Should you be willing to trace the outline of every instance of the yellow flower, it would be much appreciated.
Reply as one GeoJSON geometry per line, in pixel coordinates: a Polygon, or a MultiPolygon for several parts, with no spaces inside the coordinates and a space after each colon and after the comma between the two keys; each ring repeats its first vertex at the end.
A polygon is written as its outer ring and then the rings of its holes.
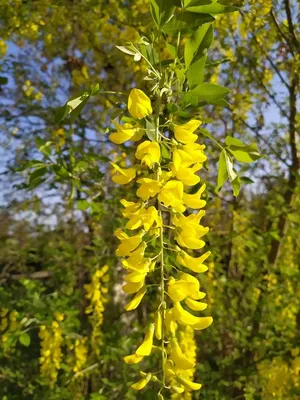
{"type": "Polygon", "coordinates": [[[182,203],[183,203],[183,183],[175,180],[169,180],[163,187],[158,197],[160,202],[162,202],[166,207],[170,207],[174,208],[174,210],[181,213],[185,211],[185,208],[182,203]]]}
{"type": "Polygon", "coordinates": [[[129,96],[128,101],[128,109],[130,113],[133,117],[138,119],[142,119],[151,114],[152,114],[152,109],[151,102],[148,96],[142,91],[138,89],[132,89],[129,96]]]}
{"type": "Polygon", "coordinates": [[[175,302],[181,301],[185,299],[186,297],[194,294],[198,290],[199,284],[194,282],[190,282],[186,280],[180,280],[174,281],[176,280],[172,277],[169,281],[168,288],[168,293],[171,299],[175,302]]]}
{"type": "Polygon", "coordinates": [[[196,141],[198,137],[198,135],[192,133],[200,126],[202,122],[197,120],[190,120],[190,121],[182,125],[175,125],[174,128],[174,132],[176,140],[183,143],[192,143],[196,141]]]}
{"type": "Polygon", "coordinates": [[[206,201],[205,200],[201,200],[201,196],[204,191],[205,191],[206,187],[206,186],[204,183],[199,190],[194,194],[191,194],[183,193],[183,201],[185,205],[189,207],[194,209],[198,209],[202,208],[206,205],[206,201]]]}
{"type": "Polygon", "coordinates": [[[121,242],[116,251],[116,255],[119,256],[129,256],[131,252],[135,250],[138,247],[142,240],[142,233],[140,233],[131,237],[130,237],[120,229],[115,230],[115,235],[121,242]]]}
{"type": "Polygon", "coordinates": [[[154,331],[155,328],[153,323],[152,323],[149,328],[148,332],[146,334],[143,342],[136,351],[136,355],[141,356],[149,356],[151,353],[153,345],[153,341],[154,331]]]}
{"type": "Polygon", "coordinates": [[[176,331],[177,327],[177,324],[175,318],[174,320],[173,311],[171,310],[167,310],[165,314],[165,325],[167,332],[171,333],[172,336],[175,336],[176,331]]]}
{"type": "Polygon", "coordinates": [[[205,241],[199,239],[208,232],[209,228],[199,225],[200,220],[205,213],[204,211],[200,211],[196,214],[192,214],[187,217],[183,216],[178,217],[174,216],[173,219],[173,224],[179,228],[176,237],[177,242],[180,246],[185,247],[192,249],[201,249],[205,245],[205,241]]]}
{"type": "Polygon", "coordinates": [[[133,203],[135,202],[130,202],[125,199],[121,199],[120,202],[125,208],[122,212],[122,215],[127,218],[128,218],[133,214],[137,212],[141,207],[141,202],[133,203]]]}
{"type": "Polygon", "coordinates": [[[173,156],[172,175],[182,182],[186,185],[191,186],[196,184],[200,181],[200,177],[195,174],[198,170],[202,168],[202,164],[194,162],[192,157],[187,153],[179,149],[175,149],[173,152],[173,156]],[[192,163],[194,165],[191,167],[192,163]]]}
{"type": "Polygon", "coordinates": [[[178,254],[176,259],[178,263],[179,263],[192,271],[196,273],[200,273],[205,272],[208,270],[207,266],[202,263],[210,256],[211,252],[209,251],[202,255],[201,257],[195,258],[191,256],[187,253],[185,251],[181,250],[182,251],[178,254]]]}
{"type": "Polygon", "coordinates": [[[125,293],[129,294],[132,294],[138,292],[144,284],[144,280],[141,281],[133,283],[128,283],[123,286],[122,285],[122,289],[125,293]]]}
{"type": "Polygon", "coordinates": [[[117,144],[121,144],[129,140],[135,141],[138,137],[138,140],[142,137],[143,133],[140,129],[128,123],[126,123],[122,126],[114,120],[113,122],[117,130],[117,132],[113,133],[109,136],[109,138],[113,143],[117,144]]]}
{"type": "Polygon", "coordinates": [[[202,311],[206,309],[207,308],[207,304],[205,303],[196,301],[190,298],[186,298],[185,301],[186,305],[191,309],[195,311],[202,311]]]}
{"type": "Polygon", "coordinates": [[[142,286],[142,288],[138,291],[133,299],[127,304],[125,306],[126,311],[131,311],[137,308],[140,303],[142,300],[146,292],[147,291],[146,286],[142,286]]]}
{"type": "Polygon", "coordinates": [[[125,169],[121,168],[114,163],[112,161],[111,164],[115,171],[115,175],[112,176],[112,179],[115,183],[120,184],[126,184],[130,182],[134,179],[136,175],[136,171],[135,168],[127,168],[125,169]]]}
{"type": "Polygon", "coordinates": [[[177,377],[178,380],[182,385],[191,390],[199,390],[202,386],[202,385],[191,381],[185,378],[181,377],[177,377]]]}
{"type": "Polygon", "coordinates": [[[191,361],[184,356],[176,338],[171,339],[171,349],[170,356],[171,360],[175,363],[175,367],[181,369],[185,370],[186,369],[190,369],[194,368],[195,364],[195,363],[191,361]]]}
{"type": "Polygon", "coordinates": [[[151,197],[152,197],[156,196],[159,192],[162,186],[162,184],[158,181],[148,178],[142,178],[137,181],[137,183],[141,184],[136,193],[138,197],[142,198],[143,200],[147,200],[151,197]]]}
{"type": "Polygon", "coordinates": [[[141,160],[142,164],[146,164],[149,168],[152,168],[154,164],[159,162],[160,160],[161,153],[159,144],[157,142],[145,141],[139,145],[135,154],[135,157],[139,160],[141,160]]]}
{"type": "Polygon", "coordinates": [[[207,159],[206,155],[203,152],[204,148],[205,150],[205,145],[201,145],[196,143],[190,143],[183,146],[182,147],[182,151],[187,154],[188,154],[193,163],[202,163],[206,161],[207,159]]]}
{"type": "Polygon", "coordinates": [[[143,356],[139,356],[135,354],[131,355],[129,355],[124,357],[123,360],[124,358],[125,363],[130,364],[135,364],[140,362],[143,358],[143,356]]]}
{"type": "Polygon", "coordinates": [[[126,225],[126,228],[132,230],[138,229],[139,227],[143,226],[145,231],[147,232],[152,228],[154,224],[156,228],[161,226],[162,224],[161,218],[158,213],[157,209],[153,206],[152,206],[147,209],[143,208],[136,212],[132,216],[129,220],[126,225]]]}
{"type": "Polygon", "coordinates": [[[131,389],[132,388],[136,390],[141,390],[147,385],[150,380],[152,375],[150,374],[152,373],[148,373],[145,378],[144,376],[141,380],[136,383],[131,385],[131,389]]]}
{"type": "Polygon", "coordinates": [[[161,340],[162,336],[162,319],[161,312],[162,311],[158,310],[155,315],[155,335],[158,340],[161,340]]]}
{"type": "Polygon", "coordinates": [[[211,325],[212,321],[213,321],[212,317],[197,317],[191,314],[187,311],[183,309],[180,303],[181,302],[174,302],[173,313],[174,318],[179,324],[184,325],[188,325],[192,327],[193,329],[197,330],[201,330],[206,328],[211,325]]]}

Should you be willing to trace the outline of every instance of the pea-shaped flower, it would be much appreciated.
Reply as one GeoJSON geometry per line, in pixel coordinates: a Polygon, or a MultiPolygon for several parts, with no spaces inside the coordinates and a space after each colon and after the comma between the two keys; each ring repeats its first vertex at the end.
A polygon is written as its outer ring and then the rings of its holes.
{"type": "Polygon", "coordinates": [[[157,142],[145,141],[139,145],[135,154],[135,157],[139,160],[141,160],[142,164],[146,164],[149,168],[152,168],[154,164],[159,162],[161,153],[160,150],[159,144],[157,142]]]}
{"type": "Polygon", "coordinates": [[[138,119],[142,119],[151,114],[152,114],[152,109],[151,102],[149,98],[144,92],[139,89],[132,89],[129,96],[128,101],[128,108],[129,112],[133,117],[138,119]]]}

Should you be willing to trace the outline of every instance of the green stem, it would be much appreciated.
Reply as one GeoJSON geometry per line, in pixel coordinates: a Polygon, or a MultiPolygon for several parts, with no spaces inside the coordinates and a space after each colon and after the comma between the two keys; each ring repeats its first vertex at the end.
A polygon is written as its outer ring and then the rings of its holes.
{"type": "MultiPolygon", "coordinates": [[[[161,346],[162,378],[162,386],[160,392],[162,391],[165,386],[165,337],[164,322],[165,300],[165,295],[164,272],[164,239],[163,235],[164,231],[163,224],[160,229],[160,245],[161,249],[160,250],[160,288],[161,294],[159,312],[161,313],[162,333],[161,342],[161,346]]],[[[158,143],[162,140],[159,130],[159,118],[161,102],[161,93],[159,96],[157,103],[156,115],[155,134],[155,138],[158,143]]],[[[158,199],[158,208],[160,217],[163,223],[163,215],[162,206],[158,199]]],[[[161,171],[160,167],[156,173],[156,179],[159,180],[161,171]]]]}

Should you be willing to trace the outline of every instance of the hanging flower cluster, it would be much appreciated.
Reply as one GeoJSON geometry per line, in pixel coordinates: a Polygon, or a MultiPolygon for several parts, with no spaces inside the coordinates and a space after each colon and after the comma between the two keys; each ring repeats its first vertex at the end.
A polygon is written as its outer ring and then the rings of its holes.
{"type": "Polygon", "coordinates": [[[64,315],[60,313],[56,313],[55,318],[50,327],[45,325],[41,325],[39,335],[41,341],[40,360],[40,368],[41,376],[44,377],[49,384],[49,386],[53,386],[57,380],[58,372],[60,368],[62,359],[62,353],[61,348],[63,340],[62,330],[60,326],[60,322],[64,320],[64,315]]]}
{"type": "MultiPolygon", "coordinates": [[[[193,367],[189,369],[183,369],[178,371],[181,376],[191,381],[193,380],[195,369],[194,367],[196,362],[196,343],[194,335],[194,330],[190,326],[186,326],[185,328],[178,333],[179,345],[181,349],[183,354],[193,365],[193,367]]],[[[192,390],[185,388],[184,393],[174,393],[170,396],[172,400],[192,400],[192,390]]],[[[172,382],[172,375],[171,380],[172,382]]]]}
{"type": "Polygon", "coordinates": [[[108,272],[109,268],[106,264],[100,269],[95,271],[92,277],[91,283],[84,285],[86,292],[85,296],[89,303],[85,310],[86,314],[90,315],[90,321],[93,328],[91,342],[93,348],[95,352],[99,357],[100,351],[99,343],[101,340],[101,332],[99,329],[103,322],[104,305],[107,301],[107,296],[108,289],[106,285],[110,278],[108,272]]]}
{"type": "Polygon", "coordinates": [[[200,223],[205,213],[202,209],[206,203],[201,197],[206,188],[204,184],[200,185],[200,178],[197,173],[205,162],[204,145],[196,143],[198,136],[196,132],[202,121],[192,119],[182,124],[163,120],[160,111],[160,96],[156,101],[154,114],[150,98],[140,89],[131,89],[128,101],[128,110],[132,118],[132,123],[121,125],[115,122],[117,132],[110,134],[110,140],[117,144],[122,144],[129,140],[133,141],[140,140],[135,153],[137,164],[123,168],[112,162],[113,172],[112,178],[115,183],[124,185],[136,180],[138,201],[130,202],[125,199],[121,200],[123,208],[122,214],[128,221],[125,226],[126,230],[117,229],[115,233],[120,242],[116,252],[117,256],[123,257],[122,264],[126,272],[123,291],[132,297],[125,307],[128,312],[138,307],[147,291],[147,279],[159,281],[150,286],[158,286],[159,302],[154,323],[150,323],[143,341],[133,354],[125,357],[125,363],[136,364],[159,348],[162,360],[162,373],[160,377],[154,376],[150,373],[141,372],[141,380],[131,387],[140,391],[150,380],[162,382],[159,397],[163,388],[169,387],[173,393],[182,393],[200,389],[201,385],[191,381],[192,375],[184,371],[193,371],[196,362],[184,354],[181,341],[178,341],[179,327],[190,327],[194,330],[206,329],[212,322],[212,317],[196,316],[191,311],[203,311],[208,305],[201,301],[206,295],[200,289],[200,283],[192,273],[201,273],[208,270],[204,263],[211,252],[207,252],[195,258],[189,251],[202,249],[205,244],[203,237],[209,230],[200,223]],[[148,244],[155,238],[159,238],[160,247],[154,254],[148,244]],[[165,261],[167,255],[173,257],[174,263],[170,266],[165,261]],[[168,149],[168,158],[163,155],[163,147],[168,149]],[[192,187],[199,184],[196,192],[192,187]],[[144,140],[145,133],[149,139],[144,140]]]}

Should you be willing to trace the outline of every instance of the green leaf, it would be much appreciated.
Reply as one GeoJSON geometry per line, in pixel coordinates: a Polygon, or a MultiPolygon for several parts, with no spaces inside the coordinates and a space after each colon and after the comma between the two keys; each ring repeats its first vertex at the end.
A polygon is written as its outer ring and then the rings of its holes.
{"type": "Polygon", "coordinates": [[[205,55],[197,61],[190,66],[187,72],[188,83],[190,88],[191,88],[195,85],[202,83],[204,78],[204,70],[206,63],[207,56],[205,55]]]}
{"type": "Polygon", "coordinates": [[[151,5],[151,12],[154,20],[157,24],[159,27],[168,22],[172,17],[176,6],[180,7],[180,0],[149,0],[151,5]]]}
{"type": "Polygon", "coordinates": [[[184,0],[184,7],[192,6],[205,5],[210,4],[215,0],[184,0]]]}
{"type": "Polygon", "coordinates": [[[203,55],[205,50],[210,47],[213,40],[213,31],[211,23],[206,23],[201,26],[186,43],[185,45],[184,52],[185,64],[187,69],[195,57],[199,58],[203,55]]]}
{"type": "Polygon", "coordinates": [[[86,200],[80,200],[77,202],[77,206],[78,210],[82,211],[86,211],[90,206],[89,202],[86,200]]]}
{"type": "Polygon", "coordinates": [[[34,188],[38,186],[44,180],[40,179],[48,172],[48,168],[46,167],[42,167],[37,169],[36,169],[30,174],[29,179],[29,186],[30,188],[34,188]]]}
{"type": "Polygon", "coordinates": [[[218,166],[218,172],[217,187],[218,192],[224,184],[228,178],[228,175],[226,163],[226,153],[224,149],[220,154],[218,166]]]}
{"type": "Polygon", "coordinates": [[[229,89],[225,88],[225,87],[209,83],[201,83],[195,88],[183,96],[183,100],[185,104],[191,103],[190,98],[197,96],[198,102],[204,102],[210,104],[217,104],[230,92],[229,89]]]}
{"type": "Polygon", "coordinates": [[[177,57],[176,56],[176,47],[167,42],[166,41],[166,45],[167,49],[173,58],[177,57]]]}
{"type": "Polygon", "coordinates": [[[19,336],[19,341],[23,346],[27,347],[29,346],[31,342],[31,339],[28,333],[24,332],[19,336]]]}
{"type": "Polygon", "coordinates": [[[240,181],[245,184],[250,184],[254,183],[254,181],[248,177],[243,177],[245,176],[241,177],[240,176],[240,181]]]}
{"type": "Polygon", "coordinates": [[[74,121],[78,116],[81,112],[87,103],[90,97],[89,93],[85,92],[79,96],[71,98],[65,105],[57,109],[55,116],[55,122],[58,123],[62,121],[70,114],[71,118],[71,122],[75,122],[74,121]]]}
{"type": "Polygon", "coordinates": [[[124,53],[130,55],[135,56],[137,52],[135,52],[137,51],[132,49],[132,46],[116,46],[116,48],[117,48],[124,53]]]}
{"type": "Polygon", "coordinates": [[[233,193],[236,198],[239,194],[241,186],[241,184],[239,176],[235,176],[237,177],[231,182],[233,190],[233,193]]]}
{"type": "Polygon", "coordinates": [[[184,12],[176,15],[172,19],[172,20],[163,26],[162,29],[165,33],[172,35],[176,35],[180,31],[183,33],[187,31],[196,30],[202,25],[206,23],[214,21],[214,17],[208,14],[202,14],[198,15],[193,13],[188,12],[184,12]]]}
{"type": "Polygon", "coordinates": [[[146,134],[150,141],[155,141],[155,126],[151,123],[152,122],[146,121],[146,134]]]}
{"type": "Polygon", "coordinates": [[[237,175],[233,168],[233,164],[231,159],[227,152],[225,150],[225,159],[227,171],[230,182],[233,182],[237,176],[237,175]]]}
{"type": "Polygon", "coordinates": [[[212,14],[219,14],[232,12],[238,10],[238,8],[234,6],[227,6],[214,2],[214,4],[204,5],[192,5],[194,6],[189,5],[186,9],[191,12],[195,13],[212,14]]]}
{"type": "Polygon", "coordinates": [[[225,140],[225,144],[226,143],[228,147],[227,148],[237,161],[245,163],[250,163],[255,161],[262,157],[260,155],[256,144],[254,143],[248,145],[244,143],[238,139],[228,136],[227,136],[225,140]]]}

